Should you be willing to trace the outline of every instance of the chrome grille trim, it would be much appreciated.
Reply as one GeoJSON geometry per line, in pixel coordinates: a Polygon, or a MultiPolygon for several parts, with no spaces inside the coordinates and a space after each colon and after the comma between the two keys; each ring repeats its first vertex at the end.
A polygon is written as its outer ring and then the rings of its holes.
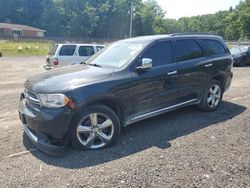
{"type": "Polygon", "coordinates": [[[31,103],[40,107],[41,105],[38,95],[32,91],[31,91],[27,89],[25,89],[24,92],[25,99],[30,103],[31,103]]]}

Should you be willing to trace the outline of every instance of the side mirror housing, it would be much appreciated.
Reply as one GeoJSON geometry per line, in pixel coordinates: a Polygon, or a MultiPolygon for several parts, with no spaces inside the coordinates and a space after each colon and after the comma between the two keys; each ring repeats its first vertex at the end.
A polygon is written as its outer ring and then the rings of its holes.
{"type": "Polygon", "coordinates": [[[143,58],[141,62],[141,66],[137,67],[137,70],[147,70],[152,68],[152,59],[148,58],[143,58]]]}

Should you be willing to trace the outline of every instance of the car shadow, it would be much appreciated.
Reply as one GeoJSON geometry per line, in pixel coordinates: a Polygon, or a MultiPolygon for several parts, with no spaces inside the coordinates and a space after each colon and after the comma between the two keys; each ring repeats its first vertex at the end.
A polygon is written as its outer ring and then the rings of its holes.
{"type": "MultiPolygon", "coordinates": [[[[219,123],[227,121],[244,112],[248,108],[229,102],[222,102],[220,108],[215,112],[208,113],[200,111],[194,106],[188,107],[171,112],[128,126],[122,130],[121,137],[118,143],[113,147],[105,149],[93,151],[76,151],[71,146],[66,150],[68,150],[62,157],[53,157],[38,151],[31,152],[33,155],[47,164],[70,169],[78,169],[92,166],[105,163],[137,153],[152,147],[157,147],[163,149],[171,147],[170,141],[179,137],[184,136],[210,126],[215,126],[219,123]]],[[[23,143],[27,150],[31,150],[34,147],[29,141],[26,135],[24,133],[23,139],[23,143]]]]}

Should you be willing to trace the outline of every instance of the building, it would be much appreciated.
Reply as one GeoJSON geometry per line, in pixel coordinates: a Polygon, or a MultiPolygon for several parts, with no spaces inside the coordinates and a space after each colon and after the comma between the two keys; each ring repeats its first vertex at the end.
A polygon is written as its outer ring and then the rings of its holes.
{"type": "Polygon", "coordinates": [[[0,37],[4,37],[19,38],[29,38],[40,37],[44,37],[46,31],[41,29],[36,28],[24,25],[14,24],[4,23],[0,23],[0,37]]]}

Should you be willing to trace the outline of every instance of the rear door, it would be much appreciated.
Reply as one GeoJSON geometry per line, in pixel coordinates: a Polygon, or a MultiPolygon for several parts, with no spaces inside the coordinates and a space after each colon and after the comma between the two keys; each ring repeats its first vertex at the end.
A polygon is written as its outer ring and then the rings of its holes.
{"type": "Polygon", "coordinates": [[[73,64],[77,62],[77,56],[76,49],[77,45],[67,44],[63,45],[62,45],[60,49],[58,54],[58,58],[59,66],[62,66],[69,65],[73,64]]]}
{"type": "Polygon", "coordinates": [[[194,38],[184,38],[180,39],[176,39],[174,43],[175,61],[177,63],[178,75],[178,80],[179,90],[178,94],[177,99],[179,103],[188,102],[193,102],[199,99],[201,95],[208,83],[208,75],[205,68],[207,62],[207,58],[205,56],[205,52],[198,40],[194,38]]]}
{"type": "Polygon", "coordinates": [[[135,71],[132,81],[133,87],[132,85],[132,90],[134,94],[134,116],[139,115],[154,111],[162,108],[170,106],[176,104],[176,96],[178,92],[178,86],[175,71],[177,70],[177,66],[173,62],[173,50],[171,41],[161,41],[163,42],[158,42],[149,47],[142,55],[139,61],[144,58],[148,58],[152,59],[153,63],[153,67],[151,69],[144,72],[139,72],[139,73],[135,71]]]}
{"type": "MultiPolygon", "coordinates": [[[[201,39],[202,43],[205,47],[207,52],[207,61],[205,67],[205,68],[209,76],[209,80],[210,80],[216,76],[219,75],[225,77],[223,78],[227,78],[229,76],[226,74],[231,74],[231,62],[232,64],[231,55],[228,50],[225,44],[224,46],[223,43],[219,41],[212,39],[201,39]]],[[[225,84],[227,83],[222,83],[225,84]]]]}

